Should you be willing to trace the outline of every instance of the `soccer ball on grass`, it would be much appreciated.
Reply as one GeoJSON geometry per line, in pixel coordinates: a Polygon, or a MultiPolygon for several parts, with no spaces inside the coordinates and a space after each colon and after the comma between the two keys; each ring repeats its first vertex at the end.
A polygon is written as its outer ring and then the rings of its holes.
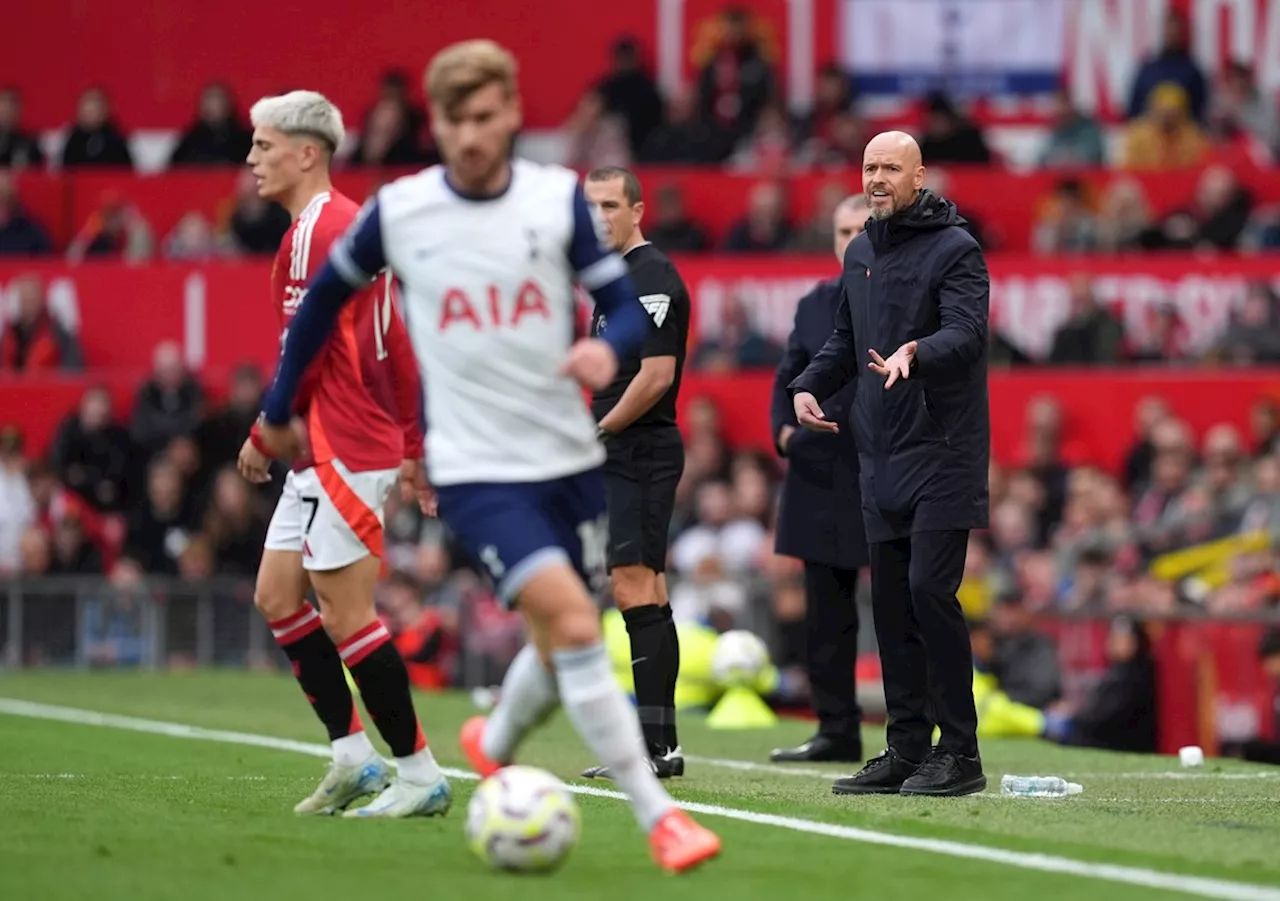
{"type": "Polygon", "coordinates": [[[572,795],[561,781],[545,770],[526,766],[508,766],[481,782],[468,805],[465,829],[468,844],[475,854],[495,869],[516,872],[548,872],[560,866],[578,840],[580,832],[580,812],[572,795]]]}
{"type": "Polygon", "coordinates": [[[770,663],[768,650],[762,639],[748,630],[733,630],[723,633],[717,640],[712,656],[711,670],[713,678],[722,688],[751,687],[756,685],[761,675],[770,663]]]}

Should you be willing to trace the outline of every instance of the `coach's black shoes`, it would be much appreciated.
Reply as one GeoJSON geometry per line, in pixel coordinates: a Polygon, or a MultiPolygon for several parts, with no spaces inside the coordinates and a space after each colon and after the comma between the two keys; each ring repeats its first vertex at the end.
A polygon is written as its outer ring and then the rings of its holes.
{"type": "Polygon", "coordinates": [[[777,763],[820,762],[838,762],[857,763],[863,760],[862,748],[860,739],[849,739],[819,734],[796,747],[775,749],[770,755],[770,761],[777,763]]]}
{"type": "Polygon", "coordinates": [[[889,747],[883,753],[867,762],[865,766],[853,776],[839,779],[833,783],[832,793],[842,795],[875,794],[898,794],[907,780],[918,770],[921,764],[907,759],[901,755],[893,748],[889,747]]]}
{"type": "MultiPolygon", "coordinates": [[[[650,766],[657,778],[662,779],[684,776],[684,759],[682,749],[678,747],[661,755],[649,757],[650,766]]],[[[596,779],[613,779],[609,767],[601,765],[584,770],[581,774],[582,778],[596,779]]]]}
{"type": "Polygon", "coordinates": [[[987,787],[987,780],[983,772],[980,757],[967,757],[945,749],[934,747],[919,768],[902,785],[900,794],[918,796],[956,797],[981,792],[987,787]]]}

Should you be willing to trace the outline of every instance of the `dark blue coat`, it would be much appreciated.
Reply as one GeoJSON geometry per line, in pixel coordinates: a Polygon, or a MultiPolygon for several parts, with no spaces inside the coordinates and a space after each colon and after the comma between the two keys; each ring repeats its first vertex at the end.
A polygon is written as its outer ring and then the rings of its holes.
{"type": "MultiPolygon", "coordinates": [[[[868,554],[861,512],[857,450],[849,428],[834,435],[799,429],[792,435],[785,454],[779,446],[778,451],[789,460],[777,521],[776,553],[850,570],[868,565],[868,554]]],[[[841,279],[837,278],[819,284],[799,301],[785,354],[777,369],[772,396],[771,425],[775,446],[782,426],[798,427],[787,386],[803,371],[833,333],[841,295],[841,279]]],[[[850,411],[856,383],[852,382],[825,401],[824,410],[828,418],[842,422],[850,411]]]]}
{"type": "Polygon", "coordinates": [[[987,528],[990,430],[986,359],[989,279],[982,253],[950,201],[925,190],[911,207],[886,220],[869,220],[866,232],[850,243],[844,262],[842,297],[835,332],[801,375],[792,382],[791,391],[807,391],[821,402],[857,381],[851,428],[860,454],[862,496],[868,539],[874,543],[926,530],[987,528]],[[915,363],[910,377],[885,390],[885,378],[867,368],[871,348],[887,359],[900,345],[917,340],[915,363]]]}

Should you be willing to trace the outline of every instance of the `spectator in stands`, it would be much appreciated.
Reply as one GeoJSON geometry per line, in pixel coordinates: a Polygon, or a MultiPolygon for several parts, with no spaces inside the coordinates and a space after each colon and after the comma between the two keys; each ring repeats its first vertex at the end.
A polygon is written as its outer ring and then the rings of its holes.
{"type": "Polygon", "coordinates": [[[1177,307],[1172,301],[1162,301],[1151,305],[1145,310],[1146,324],[1133,338],[1128,355],[1131,361],[1142,364],[1173,365],[1191,361],[1187,352],[1188,326],[1177,307]]]}
{"type": "Polygon", "coordinates": [[[1249,66],[1239,62],[1233,62],[1224,67],[1219,84],[1210,99],[1207,117],[1209,132],[1217,139],[1229,142],[1241,140],[1253,142],[1265,160],[1274,159],[1280,152],[1280,111],[1277,107],[1275,92],[1271,91],[1268,96],[1260,92],[1249,66]]]}
{"type": "Polygon", "coordinates": [[[1100,249],[1109,253],[1116,253],[1141,249],[1158,242],[1158,231],[1154,229],[1151,211],[1142,185],[1134,179],[1126,177],[1111,183],[1105,191],[1097,217],[1098,227],[1098,241],[1100,249]]]}
{"type": "Polygon", "coordinates": [[[769,104],[761,110],[751,133],[741,141],[727,163],[730,168],[764,176],[780,176],[792,167],[794,160],[791,145],[791,130],[784,111],[779,105],[769,104]]]}
{"type": "Polygon", "coordinates": [[[75,371],[82,367],[82,356],[76,339],[49,311],[42,282],[36,275],[24,275],[15,280],[11,288],[16,297],[16,315],[4,328],[0,340],[0,371],[22,372],[75,371]]]}
{"type": "MultiPolygon", "coordinates": [[[[439,690],[448,687],[453,681],[457,647],[457,610],[423,603],[423,587],[409,574],[396,570],[379,590],[379,605],[383,612],[383,618],[408,669],[411,683],[421,690],[439,690]]],[[[445,554],[441,565],[434,574],[440,582],[447,576],[449,562],[445,554]]],[[[432,554],[443,554],[443,549],[435,544],[432,554]]]]}
{"type": "Polygon", "coordinates": [[[1165,170],[1191,167],[1202,163],[1211,150],[1208,139],[1192,116],[1187,93],[1183,87],[1171,82],[1164,82],[1155,86],[1148,95],[1146,111],[1143,115],[1132,120],[1126,127],[1120,162],[1123,168],[1131,170],[1165,170]]]}
{"type": "Polygon", "coordinates": [[[91,215],[68,249],[68,260],[76,264],[90,257],[113,257],[122,259],[126,262],[138,262],[151,258],[154,242],[150,227],[140,211],[112,189],[104,193],[99,210],[91,215]]]}
{"type": "Polygon", "coordinates": [[[728,253],[754,253],[775,252],[783,249],[790,237],[791,227],[787,220],[785,207],[786,199],[781,185],[770,180],[753,185],[748,195],[746,215],[733,226],[726,238],[723,250],[728,253]]]}
{"type": "Polygon", "coordinates": [[[1106,159],[1104,136],[1096,120],[1088,116],[1075,107],[1067,89],[1063,87],[1054,93],[1049,135],[1039,157],[1039,166],[1046,168],[1076,168],[1099,167],[1105,165],[1106,159]]]}
{"type": "Polygon", "coordinates": [[[643,66],[639,44],[634,37],[628,35],[619,38],[612,46],[612,70],[594,87],[604,101],[607,112],[619,116],[626,126],[631,154],[636,156],[663,119],[663,102],[656,85],[643,66]]]}
{"type": "Polygon", "coordinates": [[[814,168],[825,169],[843,169],[860,167],[868,136],[864,121],[851,111],[837,114],[832,123],[829,140],[813,141],[806,145],[799,154],[800,161],[814,168]]]}
{"type": "Polygon", "coordinates": [[[130,432],[135,443],[149,456],[161,450],[176,436],[194,434],[203,414],[204,396],[202,387],[187,369],[177,342],[165,341],[157,346],[154,353],[152,375],[139,387],[135,400],[130,432]]]}
{"type": "Polygon", "coordinates": [[[840,182],[828,182],[820,186],[816,194],[816,201],[813,215],[809,222],[795,231],[788,242],[787,249],[792,252],[809,254],[830,253],[834,240],[833,219],[836,209],[848,193],[846,186],[840,182]]]}
{"type": "Polygon", "coordinates": [[[0,91],[0,168],[22,169],[28,166],[41,166],[45,161],[44,153],[36,136],[23,130],[21,126],[21,111],[22,99],[19,90],[15,87],[2,87],[0,91]]]}
{"type": "Polygon", "coordinates": [[[924,165],[929,166],[958,163],[975,163],[988,164],[992,162],[992,155],[979,128],[962,114],[944,92],[934,91],[925,100],[925,118],[920,144],[924,165]]]}
{"type": "Polygon", "coordinates": [[[258,255],[275,254],[292,222],[287,211],[277,203],[263,199],[258,193],[255,179],[250,170],[244,169],[237,179],[234,206],[226,225],[230,239],[236,247],[244,253],[258,255]]]}
{"type": "Polygon", "coordinates": [[[1161,396],[1149,396],[1141,399],[1134,409],[1135,442],[1130,448],[1126,456],[1123,471],[1123,485],[1126,490],[1132,492],[1145,486],[1149,480],[1155,455],[1154,434],[1156,427],[1171,416],[1167,401],[1161,396]]]}
{"type": "Polygon", "coordinates": [[[27,480],[26,465],[22,450],[23,441],[21,433],[13,426],[6,426],[0,432],[0,576],[6,576],[15,572],[19,565],[22,536],[35,520],[35,504],[27,480]]]}
{"type": "Polygon", "coordinates": [[[1048,360],[1051,365],[1115,365],[1120,362],[1123,349],[1123,330],[1120,322],[1108,308],[1097,300],[1090,278],[1081,272],[1070,279],[1070,305],[1068,317],[1055,331],[1048,360]]]}
{"type": "Polygon", "coordinates": [[[698,165],[720,163],[733,151],[734,139],[730,133],[718,127],[710,120],[699,116],[694,94],[688,88],[679,88],[669,96],[666,120],[653,129],[640,151],[639,162],[651,164],[675,164],[684,163],[698,165]]]}
{"type": "Polygon", "coordinates": [[[97,510],[114,512],[122,510],[127,499],[127,479],[130,469],[130,445],[128,436],[124,429],[112,420],[111,396],[104,387],[88,388],[81,399],[79,410],[65,417],[56,435],[51,453],[51,459],[59,480],[97,510]]]}
{"type": "Polygon", "coordinates": [[[234,465],[227,465],[219,470],[214,478],[209,508],[203,520],[203,533],[210,543],[217,571],[222,574],[250,577],[256,573],[266,535],[267,519],[261,506],[261,498],[256,495],[249,483],[239,476],[234,465]]]}
{"type": "Polygon", "coordinates": [[[392,100],[402,107],[410,132],[415,135],[424,149],[428,146],[429,136],[425,106],[411,96],[411,77],[403,68],[388,68],[380,77],[378,89],[378,97],[363,115],[361,131],[367,129],[369,121],[379,103],[385,100],[392,100]]]}
{"type": "Polygon", "coordinates": [[[418,135],[412,129],[405,102],[390,98],[384,98],[375,105],[367,117],[356,148],[348,162],[351,166],[374,167],[418,167],[428,165],[434,158],[422,148],[418,135]]]}
{"type": "Polygon", "coordinates": [[[1158,51],[1141,64],[1131,88],[1128,113],[1130,119],[1137,119],[1150,109],[1150,96],[1165,84],[1181,88],[1193,120],[1203,120],[1207,97],[1206,81],[1202,71],[1190,53],[1187,21],[1183,14],[1172,10],[1165,16],[1162,43],[1158,51]]]}
{"type": "Polygon", "coordinates": [[[1057,646],[1053,639],[1036,629],[1033,615],[1016,596],[1005,595],[998,599],[988,618],[995,641],[995,650],[990,667],[1005,692],[1016,702],[1043,709],[1062,697],[1061,673],[1057,646]]]}
{"type": "Polygon", "coordinates": [[[1201,173],[1191,214],[1195,224],[1194,246],[1201,249],[1234,250],[1238,245],[1244,229],[1249,219],[1253,203],[1251,195],[1239,182],[1231,170],[1225,166],[1215,165],[1206,169],[1201,173]]]}
{"type": "Polygon", "coordinates": [[[1264,281],[1250,284],[1240,308],[1232,312],[1231,322],[1216,347],[1214,356],[1226,363],[1238,366],[1268,365],[1280,363],[1280,314],[1274,294],[1264,281]]]}
{"type": "MultiPolygon", "coordinates": [[[[1253,438],[1254,456],[1260,458],[1277,452],[1280,448],[1280,403],[1273,399],[1264,397],[1255,401],[1250,410],[1250,430],[1253,438]]],[[[1272,311],[1276,310],[1273,302],[1272,311]]]]}
{"type": "Polygon", "coordinates": [[[103,574],[104,566],[102,555],[96,546],[86,538],[79,517],[73,514],[62,518],[56,525],[52,540],[52,549],[49,573],[53,575],[81,576],[103,574]]]}
{"type": "Polygon", "coordinates": [[[208,482],[216,471],[228,464],[235,463],[244,440],[257,418],[262,398],[263,386],[262,374],[255,364],[245,363],[237,367],[231,378],[226,405],[216,413],[203,420],[196,429],[195,437],[199,450],[202,466],[199,482],[208,482]]]}
{"type": "Polygon", "coordinates": [[[242,166],[251,148],[252,133],[238,116],[230,90],[225,84],[214,83],[206,86],[200,94],[197,118],[182,136],[170,157],[169,167],[190,166],[214,166],[225,165],[242,166]]]}
{"type": "Polygon", "coordinates": [[[76,120],[63,146],[61,164],[64,169],[80,167],[132,167],[132,156],[125,136],[112,118],[109,101],[104,91],[99,88],[90,88],[81,94],[78,102],[76,120]]]}
{"type": "Polygon", "coordinates": [[[617,114],[609,112],[602,94],[595,88],[584,93],[565,127],[568,145],[564,164],[570,167],[585,170],[603,167],[626,167],[630,165],[630,147],[625,121],[617,114]]]}
{"type": "Polygon", "coordinates": [[[1149,638],[1142,623],[1124,617],[1114,620],[1107,642],[1108,667],[1100,681],[1070,718],[1070,726],[1066,743],[1072,745],[1142,753],[1154,753],[1157,749],[1157,706],[1156,669],[1149,638]]]}
{"type": "Polygon", "coordinates": [[[18,572],[23,575],[32,576],[41,576],[47,574],[51,563],[51,544],[48,532],[38,527],[34,526],[27,529],[20,539],[18,572]]]}
{"type": "Polygon", "coordinates": [[[124,549],[125,555],[138,562],[145,572],[172,576],[178,573],[178,561],[196,531],[192,519],[184,508],[182,478],[177,468],[165,457],[157,457],[148,467],[146,492],[142,504],[129,513],[124,549]]]}
{"type": "Polygon", "coordinates": [[[1097,221],[1085,198],[1084,187],[1080,180],[1075,178],[1065,178],[1056,185],[1054,193],[1049,200],[1043,216],[1037,224],[1032,237],[1032,246],[1036,252],[1045,255],[1086,254],[1096,250],[1099,242],[1097,221]]]}
{"type": "Polygon", "coordinates": [[[705,556],[714,556],[720,561],[726,572],[739,574],[751,571],[764,546],[765,529],[758,519],[753,518],[738,507],[731,483],[716,480],[705,483],[697,491],[697,524],[680,535],[673,544],[671,550],[672,565],[678,573],[693,573],[705,556]]]}
{"type": "Polygon", "coordinates": [[[709,60],[701,69],[698,79],[698,108],[701,118],[724,130],[736,141],[750,133],[766,104],[775,99],[775,74],[764,56],[759,42],[752,32],[752,19],[747,8],[735,7],[724,11],[719,20],[719,36],[709,60]]]}
{"type": "MultiPolygon", "coordinates": [[[[811,158],[819,158],[826,149],[837,144],[837,124],[841,118],[853,114],[853,96],[852,83],[847,73],[834,63],[829,63],[819,70],[814,88],[814,100],[808,112],[794,119],[794,142],[803,154],[811,158]]],[[[861,154],[860,150],[858,158],[860,164],[861,154]]]]}
{"type": "Polygon", "coordinates": [[[227,256],[233,249],[228,242],[219,239],[209,221],[201,212],[192,210],[183,216],[163,242],[162,251],[164,258],[171,261],[204,262],[227,256]]]}
{"type": "Polygon", "coordinates": [[[1172,549],[1177,537],[1173,529],[1178,502],[1190,486],[1194,456],[1191,432],[1184,422],[1170,418],[1157,424],[1152,433],[1152,443],[1155,450],[1149,483],[1138,495],[1134,506],[1133,521],[1137,536],[1145,551],[1150,555],[1172,549]]]}
{"type": "Polygon", "coordinates": [[[1259,642],[1257,651],[1259,662],[1271,685],[1272,695],[1271,701],[1273,725],[1270,735],[1266,735],[1244,742],[1238,750],[1243,759],[1259,763],[1280,764],[1280,628],[1273,627],[1265,632],[1259,642]]]}
{"type": "Polygon", "coordinates": [[[730,372],[740,369],[775,367],[783,352],[778,344],[769,340],[752,321],[744,304],[739,296],[731,295],[725,298],[721,314],[720,328],[714,336],[707,336],[698,344],[693,353],[692,367],[705,371],[730,372]]]}
{"type": "Polygon", "coordinates": [[[136,561],[125,558],[117,561],[110,574],[107,584],[99,589],[86,605],[79,644],[81,659],[92,666],[137,666],[146,659],[146,634],[144,605],[146,598],[143,568],[136,561]]]}
{"type": "Polygon", "coordinates": [[[14,180],[10,172],[0,169],[0,256],[37,256],[50,254],[52,250],[51,242],[44,228],[26,212],[20,202],[14,180]]]}
{"type": "Polygon", "coordinates": [[[709,249],[710,243],[705,230],[687,217],[684,210],[684,199],[682,189],[677,184],[663,184],[654,193],[654,223],[645,227],[645,236],[664,253],[700,253],[709,249]]]}

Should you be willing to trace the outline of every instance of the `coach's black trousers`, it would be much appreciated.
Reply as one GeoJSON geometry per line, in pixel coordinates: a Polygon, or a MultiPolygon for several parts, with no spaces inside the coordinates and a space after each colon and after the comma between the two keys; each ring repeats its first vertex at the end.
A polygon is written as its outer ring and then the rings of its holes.
{"type": "Polygon", "coordinates": [[[976,713],[972,689],[972,655],[968,630],[956,592],[962,580],[969,531],[918,531],[907,537],[875,543],[869,546],[875,629],[879,648],[887,709],[887,742],[909,760],[922,760],[930,748],[934,723],[941,728],[940,747],[968,757],[978,754],[976,713]]]}
{"type": "Polygon", "coordinates": [[[812,704],[819,721],[819,732],[835,739],[860,741],[861,712],[856,697],[855,672],[857,648],[858,614],[855,600],[858,575],[857,570],[848,570],[806,561],[804,568],[806,607],[807,660],[812,704]]]}

